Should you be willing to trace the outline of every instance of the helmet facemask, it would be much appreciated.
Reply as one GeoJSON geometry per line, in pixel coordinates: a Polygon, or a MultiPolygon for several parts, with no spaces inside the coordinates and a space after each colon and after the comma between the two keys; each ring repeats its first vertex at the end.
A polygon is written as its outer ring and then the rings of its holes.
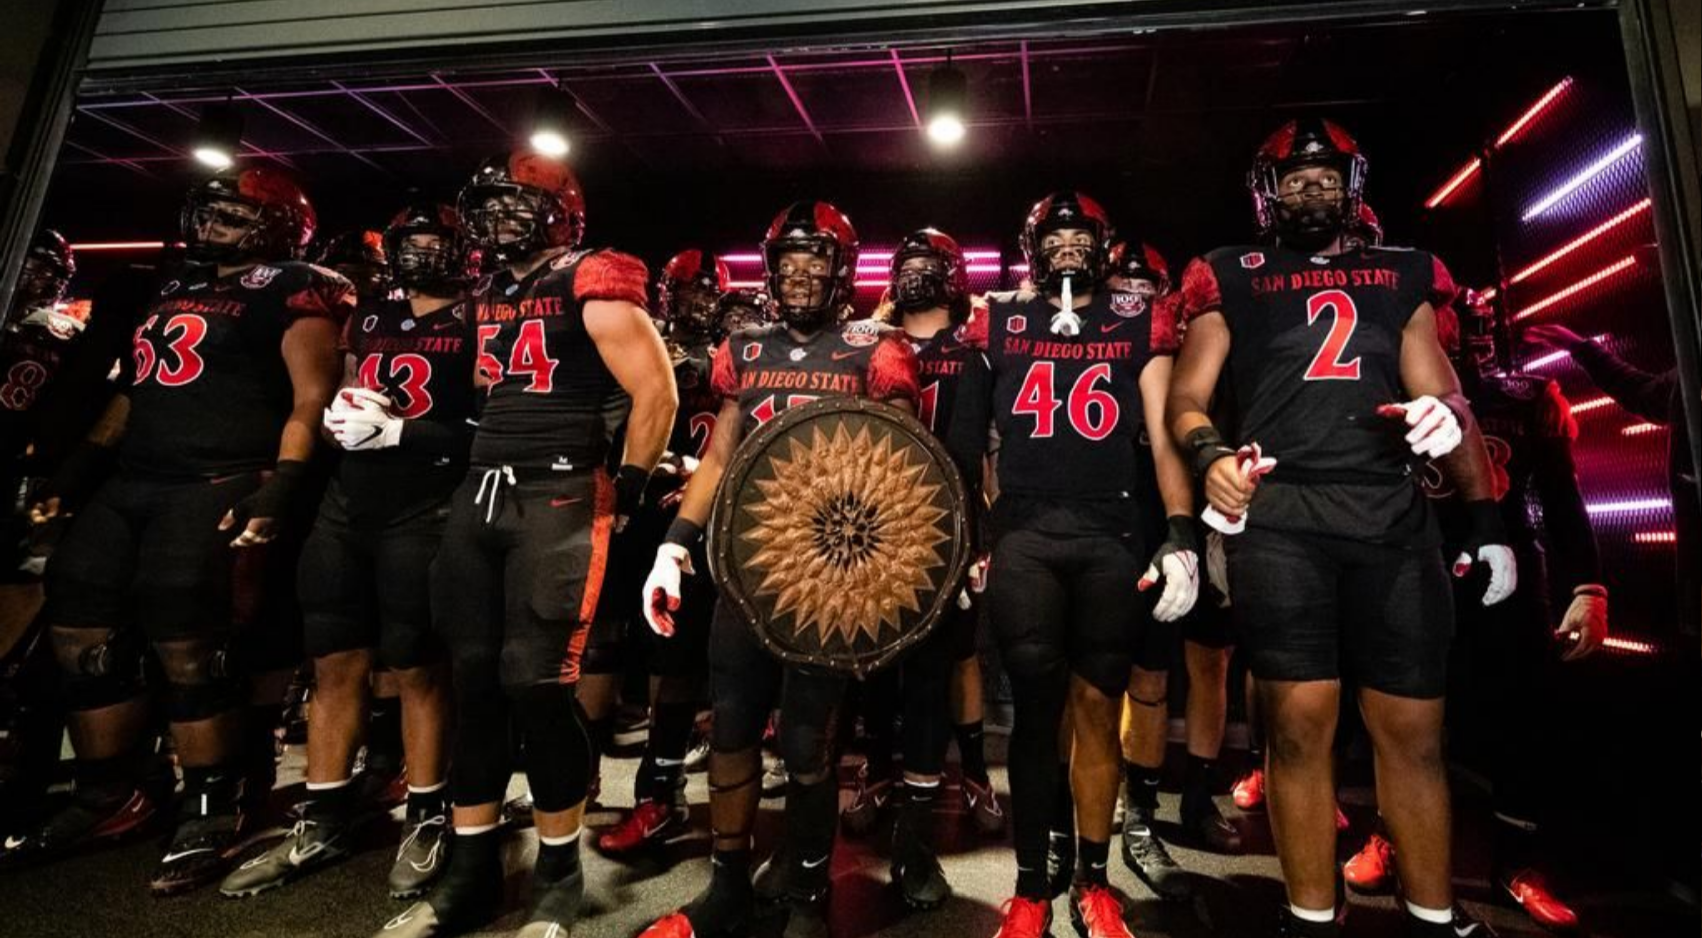
{"type": "Polygon", "coordinates": [[[458,210],[470,237],[481,249],[498,262],[511,263],[531,257],[549,248],[551,228],[567,221],[567,212],[558,199],[539,189],[516,184],[482,184],[469,187],[461,193],[458,210]]]}
{"type": "Polygon", "coordinates": [[[849,297],[846,285],[850,278],[836,241],[826,237],[779,238],[764,245],[768,287],[782,320],[790,327],[803,332],[814,332],[838,318],[849,297]]]}
{"type": "Polygon", "coordinates": [[[250,261],[272,259],[272,230],[264,206],[220,193],[211,193],[198,189],[191,192],[185,204],[180,221],[182,235],[186,244],[186,255],[190,261],[231,266],[250,261]]]}
{"type": "Polygon", "coordinates": [[[915,313],[948,306],[952,297],[945,266],[938,257],[916,254],[895,262],[896,266],[890,288],[890,297],[895,311],[900,314],[915,313]]]}

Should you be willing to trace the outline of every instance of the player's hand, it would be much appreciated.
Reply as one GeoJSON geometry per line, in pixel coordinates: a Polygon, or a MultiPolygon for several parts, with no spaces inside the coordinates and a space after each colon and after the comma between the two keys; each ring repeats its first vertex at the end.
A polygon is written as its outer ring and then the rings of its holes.
{"type": "Polygon", "coordinates": [[[306,471],[305,461],[285,459],[280,461],[253,492],[236,503],[221,519],[217,527],[219,531],[241,530],[230,543],[230,547],[241,548],[263,545],[276,538],[278,518],[287,517],[287,509],[306,471]]]}
{"type": "Polygon", "coordinates": [[[1376,410],[1379,415],[1391,419],[1401,418],[1409,428],[1404,438],[1414,454],[1427,459],[1433,459],[1445,456],[1459,446],[1463,439],[1463,430],[1457,416],[1450,407],[1433,396],[1425,395],[1405,403],[1383,405],[1376,410]]]}
{"type": "Polygon", "coordinates": [[[647,623],[656,634],[670,638],[676,630],[673,615],[681,606],[681,574],[693,574],[689,550],[679,544],[665,543],[658,548],[654,565],[643,586],[643,612],[647,623]]]}
{"type": "Polygon", "coordinates": [[[1511,547],[1504,544],[1485,544],[1477,548],[1475,554],[1462,551],[1455,560],[1453,566],[1453,575],[1457,578],[1466,576],[1475,561],[1483,562],[1489,569],[1490,581],[1481,602],[1486,607],[1501,603],[1517,589],[1517,568],[1516,557],[1511,547]]]}
{"type": "Polygon", "coordinates": [[[1556,324],[1542,324],[1526,328],[1522,333],[1524,340],[1541,348],[1569,352],[1587,343],[1583,336],[1565,326],[1556,324]]]}
{"type": "Polygon", "coordinates": [[[338,446],[347,451],[360,451],[392,448],[399,445],[405,421],[387,410],[371,408],[346,410],[339,412],[327,409],[323,416],[325,428],[331,434],[338,446]]]}
{"type": "Polygon", "coordinates": [[[1169,518],[1169,533],[1138,583],[1138,589],[1143,592],[1151,588],[1162,578],[1165,587],[1153,611],[1153,618],[1164,623],[1174,621],[1189,613],[1197,600],[1199,585],[1199,531],[1193,517],[1182,515],[1169,518]]]}
{"type": "Polygon", "coordinates": [[[971,563],[968,569],[968,585],[971,592],[977,594],[983,593],[987,587],[991,563],[991,553],[983,553],[971,563]]]}
{"type": "Polygon", "coordinates": [[[1599,595],[1595,590],[1605,594],[1605,589],[1592,585],[1584,588],[1591,592],[1576,592],[1555,634],[1557,639],[1570,645],[1562,656],[1562,661],[1570,662],[1587,658],[1602,646],[1609,634],[1608,598],[1604,595],[1599,595]]]}
{"type": "Polygon", "coordinates": [[[44,525],[60,517],[61,507],[61,499],[57,496],[50,496],[31,506],[29,513],[29,519],[32,525],[44,525]]]}
{"type": "MultiPolygon", "coordinates": [[[[230,547],[243,548],[265,545],[276,537],[276,519],[256,517],[248,520],[242,531],[230,543],[230,547]]],[[[227,531],[237,526],[237,517],[233,510],[226,513],[219,525],[219,531],[227,531]]]]}
{"type": "Polygon", "coordinates": [[[1227,518],[1233,519],[1241,516],[1248,508],[1256,488],[1256,481],[1247,477],[1238,466],[1240,460],[1236,457],[1225,456],[1212,463],[1205,476],[1205,494],[1210,505],[1227,518]]]}

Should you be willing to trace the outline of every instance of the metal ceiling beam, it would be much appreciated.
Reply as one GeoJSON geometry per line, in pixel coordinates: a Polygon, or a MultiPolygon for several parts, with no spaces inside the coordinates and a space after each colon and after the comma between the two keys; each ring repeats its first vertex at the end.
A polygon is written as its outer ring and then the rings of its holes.
{"type": "MultiPolygon", "coordinates": [[[[346,146],[326,132],[305,119],[298,116],[269,101],[256,98],[254,103],[310,134],[326,142],[336,151],[350,156],[365,165],[387,176],[398,178],[394,173],[363,154],[346,146]]],[[[240,89],[236,89],[238,94],[245,94],[240,89]]]]}
{"type": "Polygon", "coordinates": [[[1032,129],[1033,122],[1032,91],[1030,69],[1030,54],[1027,40],[1022,40],[1019,45],[1025,120],[1029,129],[1032,129]]]}
{"type": "Polygon", "coordinates": [[[826,149],[825,139],[809,114],[800,97],[782,69],[772,54],[765,57],[769,65],[794,107],[798,115],[807,129],[821,146],[826,149]]]}
{"type": "MultiPolygon", "coordinates": [[[[713,129],[713,125],[698,109],[679,87],[675,81],[656,62],[652,62],[647,64],[651,71],[664,85],[687,113],[695,119],[701,125],[707,128],[713,129]]],[[[714,139],[718,146],[725,146],[724,136],[719,133],[714,133],[714,139]]]]}
{"type": "Polygon", "coordinates": [[[891,53],[892,63],[911,115],[917,129],[921,129],[923,125],[918,108],[901,59],[897,50],[893,49],[891,53]]]}
{"type": "MultiPolygon", "coordinates": [[[[248,141],[244,140],[239,144],[247,154],[273,160],[293,170],[299,170],[299,166],[287,157],[261,148],[248,141]]],[[[149,92],[143,95],[170,111],[187,119],[199,122],[200,115],[177,103],[158,98],[149,92]]]]}
{"type": "Polygon", "coordinates": [[[381,117],[401,131],[422,143],[430,143],[434,142],[383,107],[372,101],[362,91],[349,89],[339,81],[332,80],[332,85],[369,110],[381,117]]]}
{"type": "Polygon", "coordinates": [[[652,162],[645,155],[632,145],[631,141],[618,133],[577,95],[565,81],[543,69],[537,69],[540,74],[562,92],[568,94],[572,100],[576,109],[606,137],[617,140],[642,164],[648,168],[652,168],[652,162]]]}
{"type": "Polygon", "coordinates": [[[465,91],[463,86],[445,82],[440,75],[433,73],[431,77],[435,83],[432,87],[447,91],[454,97],[489,123],[506,137],[512,138],[514,132],[491,112],[465,91]]]}
{"type": "Polygon", "coordinates": [[[118,165],[131,170],[151,180],[159,181],[160,177],[139,163],[130,159],[111,157],[89,146],[67,139],[64,145],[94,155],[98,159],[91,161],[73,161],[61,160],[62,163],[80,163],[87,164],[96,163],[104,165],[118,165]]]}

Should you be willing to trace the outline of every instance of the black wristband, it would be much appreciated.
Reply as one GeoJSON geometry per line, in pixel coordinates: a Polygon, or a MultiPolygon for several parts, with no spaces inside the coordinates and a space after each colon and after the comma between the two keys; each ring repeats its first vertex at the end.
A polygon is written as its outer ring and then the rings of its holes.
{"type": "Polygon", "coordinates": [[[636,513],[641,506],[644,493],[650,477],[650,472],[640,467],[624,463],[618,470],[614,482],[616,497],[616,516],[629,517],[636,513]]]}
{"type": "Polygon", "coordinates": [[[231,511],[239,526],[246,525],[248,521],[257,518],[282,519],[306,471],[307,462],[298,460],[280,460],[271,474],[252,494],[238,502],[231,511]]]}
{"type": "Polygon", "coordinates": [[[1203,477],[1213,463],[1222,458],[1235,456],[1236,450],[1228,445],[1216,428],[1208,424],[1197,428],[1187,434],[1184,443],[1191,456],[1191,466],[1196,476],[1203,477]]]}
{"type": "Polygon", "coordinates": [[[1477,544],[1506,544],[1508,540],[1501,514],[1496,502],[1490,499],[1467,500],[1465,506],[1472,541],[1477,544]]]}
{"type": "Polygon", "coordinates": [[[1167,519],[1168,533],[1167,540],[1199,555],[1203,554],[1203,540],[1199,522],[1191,515],[1172,515],[1167,519]]]}
{"type": "Polygon", "coordinates": [[[684,547],[689,550],[695,547],[702,537],[704,528],[686,518],[676,517],[669,526],[664,538],[664,543],[672,544],[684,547]]]}

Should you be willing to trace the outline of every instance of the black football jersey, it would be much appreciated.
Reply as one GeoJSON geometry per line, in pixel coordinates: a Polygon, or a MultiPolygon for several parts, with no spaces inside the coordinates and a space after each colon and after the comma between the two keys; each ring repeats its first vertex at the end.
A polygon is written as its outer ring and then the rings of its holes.
{"type": "Polygon", "coordinates": [[[1444,265],[1430,253],[1400,248],[1364,248],[1329,256],[1313,255],[1276,246],[1219,248],[1187,266],[1181,293],[1185,319],[1220,311],[1231,333],[1231,349],[1222,374],[1239,412],[1233,438],[1240,443],[1257,442],[1279,465],[1261,485],[1249,514],[1249,524],[1415,546],[1436,540],[1435,525],[1415,484],[1414,459],[1404,439],[1405,423],[1376,414],[1378,406],[1408,400],[1399,371],[1404,328],[1422,304],[1445,305],[1457,291],[1444,265]]]}
{"type": "Polygon", "coordinates": [[[1066,501],[1108,501],[1128,506],[1119,514],[1126,518],[1135,510],[1137,488],[1152,483],[1150,475],[1141,472],[1138,451],[1145,422],[1139,375],[1154,357],[1175,355],[1178,338],[1175,304],[1132,292],[1102,291],[1077,312],[1083,323],[1077,336],[1054,335],[1049,325],[1058,308],[1037,293],[991,298],[985,316],[971,319],[970,344],[985,348],[992,379],[992,419],[999,436],[998,477],[1000,491],[1014,496],[1066,501]]]}
{"type": "Polygon", "coordinates": [[[605,463],[613,437],[631,407],[629,398],[608,369],[585,327],[584,304],[593,300],[619,300],[645,305],[647,273],[642,261],[615,251],[601,250],[566,252],[520,280],[505,269],[481,281],[474,289],[478,367],[489,389],[471,451],[473,464],[564,470],[588,469],[605,463]]]}
{"type": "Polygon", "coordinates": [[[281,431],[293,408],[293,387],[280,349],[284,332],[299,319],[327,318],[340,327],[356,301],[350,282],[326,268],[290,261],[254,266],[222,278],[209,266],[191,266],[162,283],[135,330],[129,380],[130,416],[120,448],[120,465],[127,471],[166,477],[210,477],[264,469],[276,464],[281,431]]]}
{"type": "Polygon", "coordinates": [[[917,356],[920,385],[918,404],[918,419],[937,436],[944,437],[955,415],[957,398],[967,372],[973,369],[986,367],[984,354],[967,343],[969,328],[967,324],[943,329],[927,340],[910,339],[910,343],[917,356]]]}
{"type": "Polygon", "coordinates": [[[772,324],[738,331],[723,342],[713,360],[713,389],[720,398],[739,402],[744,437],[788,408],[829,396],[861,396],[883,401],[906,400],[915,405],[919,397],[917,358],[902,331],[867,319],[828,326],[800,343],[784,325],[772,324]]]}
{"type": "Polygon", "coordinates": [[[416,318],[407,299],[394,299],[360,308],[348,321],[343,344],[354,370],[344,381],[384,393],[393,401],[397,414],[419,426],[432,424],[431,438],[454,443],[447,447],[422,448],[410,445],[415,431],[405,431],[400,447],[346,453],[341,462],[339,480],[352,511],[376,503],[402,504],[425,499],[454,487],[464,473],[471,436],[476,390],[473,383],[472,303],[460,300],[416,318]]]}
{"type": "Polygon", "coordinates": [[[77,336],[61,336],[39,326],[8,327],[0,336],[0,459],[10,460],[20,457],[29,441],[33,425],[29,414],[58,375],[77,336]]]}
{"type": "MultiPolygon", "coordinates": [[[[1571,445],[1578,432],[1567,401],[1556,382],[1536,375],[1487,375],[1465,386],[1490,458],[1494,492],[1511,545],[1520,548],[1547,542],[1550,567],[1567,589],[1583,583],[1599,583],[1601,576],[1598,550],[1578,486],[1571,445]]],[[[1468,518],[1452,479],[1434,462],[1425,465],[1422,475],[1424,493],[1435,502],[1445,545],[1459,545],[1470,532],[1468,518]]]]}
{"type": "Polygon", "coordinates": [[[668,448],[673,454],[701,459],[707,450],[714,431],[722,400],[711,385],[712,361],[717,351],[715,347],[707,345],[686,350],[686,357],[676,364],[674,371],[679,400],[675,421],[668,448]]]}

